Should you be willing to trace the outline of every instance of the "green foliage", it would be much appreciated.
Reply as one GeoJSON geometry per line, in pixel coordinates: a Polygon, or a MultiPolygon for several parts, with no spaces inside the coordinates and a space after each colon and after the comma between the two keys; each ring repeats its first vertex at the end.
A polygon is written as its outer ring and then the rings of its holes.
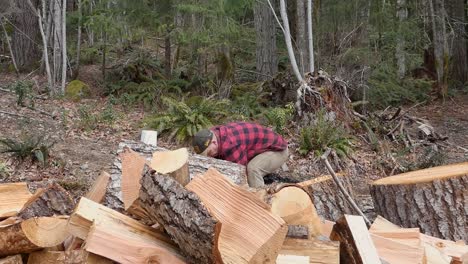
{"type": "Polygon", "coordinates": [[[369,98],[370,106],[376,108],[384,108],[390,105],[400,105],[406,103],[415,103],[427,100],[432,86],[432,82],[422,79],[406,78],[399,82],[395,69],[384,64],[373,71],[369,79],[369,98]]]}
{"type": "Polygon", "coordinates": [[[87,64],[95,64],[99,61],[100,57],[100,52],[98,48],[96,47],[83,47],[85,48],[81,48],[80,58],[80,62],[86,65],[87,64]]]}
{"type": "Polygon", "coordinates": [[[80,119],[79,124],[82,129],[87,130],[93,130],[98,126],[99,120],[97,116],[92,112],[93,108],[91,106],[87,105],[83,105],[78,108],[78,114],[80,119]]]}
{"type": "Polygon", "coordinates": [[[258,95],[252,92],[248,92],[234,98],[231,103],[230,112],[238,119],[245,120],[254,119],[263,112],[263,107],[259,104],[258,95]]]}
{"type": "Polygon", "coordinates": [[[75,100],[79,100],[86,97],[90,95],[91,93],[89,86],[83,82],[79,80],[73,80],[66,86],[65,91],[65,95],[68,99],[75,100]]]}
{"type": "Polygon", "coordinates": [[[8,167],[5,163],[0,162],[0,180],[6,180],[10,175],[10,171],[8,167]]]}
{"type": "Polygon", "coordinates": [[[287,125],[288,121],[290,121],[293,115],[294,111],[294,105],[291,103],[284,107],[280,107],[268,108],[264,111],[264,115],[267,121],[267,125],[271,126],[275,132],[285,135],[285,129],[287,125]]]}
{"type": "Polygon", "coordinates": [[[315,124],[301,128],[299,153],[305,155],[312,151],[318,156],[325,152],[328,147],[333,150],[340,156],[346,156],[352,152],[351,138],[342,126],[331,121],[327,120],[324,110],[317,113],[315,124]]]}
{"type": "Polygon", "coordinates": [[[14,92],[17,98],[16,103],[19,106],[25,107],[26,106],[34,107],[34,97],[32,88],[34,84],[30,81],[20,81],[22,80],[14,82],[14,83],[9,85],[8,88],[14,92]]]}
{"type": "Polygon", "coordinates": [[[118,115],[115,110],[112,104],[111,103],[107,103],[103,111],[101,113],[99,119],[100,121],[109,125],[113,125],[118,118],[118,115]]]}
{"type": "Polygon", "coordinates": [[[199,131],[200,129],[207,128],[220,121],[227,116],[227,111],[228,105],[227,101],[210,99],[199,97],[192,97],[185,101],[181,101],[168,97],[162,97],[162,102],[167,109],[166,111],[160,114],[149,117],[146,121],[150,127],[155,129],[162,134],[169,134],[169,140],[175,137],[178,142],[182,142],[187,140],[199,131]]]}
{"type": "Polygon", "coordinates": [[[48,163],[49,155],[50,150],[54,143],[46,143],[43,136],[36,137],[32,136],[28,136],[22,141],[9,138],[0,139],[0,144],[2,147],[0,153],[8,153],[19,160],[22,161],[30,157],[32,161],[38,161],[40,164],[45,165],[48,163]]]}

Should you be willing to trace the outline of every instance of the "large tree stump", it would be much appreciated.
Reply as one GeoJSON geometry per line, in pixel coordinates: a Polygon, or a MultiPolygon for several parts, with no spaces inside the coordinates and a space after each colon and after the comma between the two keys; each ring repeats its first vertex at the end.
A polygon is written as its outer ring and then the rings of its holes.
{"type": "MultiPolygon", "coordinates": [[[[208,170],[208,168],[213,167],[232,180],[235,184],[240,185],[247,186],[246,170],[245,166],[227,161],[203,156],[195,154],[190,154],[189,159],[189,165],[190,179],[192,179],[198,175],[202,174],[208,170]]],[[[121,185],[122,175],[122,162],[118,154],[110,170],[111,178],[107,191],[104,204],[113,209],[123,211],[123,202],[121,185]]],[[[167,149],[145,144],[141,142],[131,141],[124,141],[119,144],[117,153],[121,153],[125,147],[127,147],[143,156],[148,160],[151,160],[153,153],[159,151],[168,151],[167,149]]]]}
{"type": "MultiPolygon", "coordinates": [[[[306,189],[311,196],[316,209],[319,216],[327,220],[336,221],[344,214],[351,214],[353,210],[342,193],[341,193],[330,175],[321,176],[305,182],[297,183],[301,186],[306,189]]],[[[350,195],[353,195],[351,184],[347,176],[345,175],[339,175],[340,179],[350,195]]]]}
{"type": "Polygon", "coordinates": [[[373,198],[376,212],[395,224],[405,227],[419,227],[424,234],[451,240],[463,240],[468,241],[468,162],[443,166],[406,173],[381,179],[376,181],[370,186],[371,194],[373,198]]]}
{"type": "Polygon", "coordinates": [[[18,218],[27,219],[34,217],[50,216],[59,215],[69,215],[73,210],[75,205],[73,200],[68,192],[59,185],[55,183],[50,185],[44,189],[39,189],[27,202],[18,214],[18,218]]]}

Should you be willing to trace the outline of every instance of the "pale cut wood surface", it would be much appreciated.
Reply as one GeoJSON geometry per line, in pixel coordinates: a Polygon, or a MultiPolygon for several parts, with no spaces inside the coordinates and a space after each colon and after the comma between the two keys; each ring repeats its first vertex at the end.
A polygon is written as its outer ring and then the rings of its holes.
{"type": "Polygon", "coordinates": [[[197,194],[213,216],[218,219],[222,223],[218,241],[218,248],[221,254],[224,263],[274,263],[287,233],[287,226],[281,218],[268,211],[266,204],[253,194],[233,184],[224,176],[214,169],[209,169],[206,173],[192,180],[185,188],[197,194]]]}
{"type": "Polygon", "coordinates": [[[85,196],[87,198],[95,202],[100,203],[101,203],[104,198],[108,184],[110,180],[110,174],[104,171],[102,171],[90,189],[85,196]]]}
{"type": "Polygon", "coordinates": [[[271,206],[271,212],[281,217],[286,222],[288,226],[295,225],[306,226],[308,229],[308,238],[316,236],[320,234],[322,227],[321,222],[311,198],[308,193],[299,187],[293,186],[288,186],[283,188],[282,188],[272,196],[269,202],[271,206]]]}
{"type": "Polygon", "coordinates": [[[449,178],[454,177],[460,176],[468,174],[468,161],[463,163],[453,164],[449,165],[441,166],[420,170],[414,171],[393,176],[380,179],[371,183],[374,185],[388,185],[399,184],[397,185],[406,184],[425,183],[434,181],[435,180],[441,180],[449,178]]]}
{"type": "Polygon", "coordinates": [[[23,253],[28,253],[42,248],[55,246],[60,244],[65,240],[68,235],[66,231],[67,218],[51,217],[41,217],[39,218],[33,218],[7,226],[0,227],[0,256],[5,256],[23,253]]]}
{"type": "Polygon", "coordinates": [[[188,165],[189,155],[187,148],[181,148],[176,150],[170,151],[165,151],[157,152],[153,153],[151,162],[150,167],[156,171],[161,174],[168,174],[175,179],[179,183],[184,186],[189,183],[190,179],[189,169],[188,165]]]}
{"type": "Polygon", "coordinates": [[[0,259],[0,264],[23,264],[23,262],[21,256],[21,255],[17,254],[19,255],[10,256],[0,259]]]}
{"type": "Polygon", "coordinates": [[[405,244],[409,246],[417,247],[421,246],[421,244],[420,233],[419,228],[406,228],[404,229],[403,228],[396,230],[392,230],[378,231],[370,230],[371,234],[374,234],[380,237],[386,238],[399,243],[405,244]]]}
{"type": "Polygon", "coordinates": [[[308,256],[287,255],[285,255],[279,254],[276,260],[276,264],[309,264],[310,262],[310,257],[308,256]]]}
{"type": "Polygon", "coordinates": [[[97,255],[89,253],[84,250],[57,251],[43,250],[30,253],[27,264],[111,264],[115,262],[97,255]]]}
{"type": "Polygon", "coordinates": [[[399,242],[392,239],[390,239],[371,233],[371,237],[374,244],[380,257],[386,261],[390,264],[422,264],[425,262],[425,258],[424,247],[420,246],[412,246],[405,244],[399,242]]]}
{"type": "Polygon", "coordinates": [[[340,253],[339,242],[333,241],[322,241],[318,239],[314,238],[308,240],[300,239],[296,239],[286,238],[281,249],[280,254],[289,255],[309,256],[310,264],[340,264],[340,253]]]}
{"type": "Polygon", "coordinates": [[[136,220],[133,219],[116,211],[83,197],[78,204],[73,214],[71,215],[67,226],[69,233],[82,239],[85,239],[93,223],[100,224],[124,230],[128,230],[132,233],[136,235],[145,237],[151,240],[156,239],[163,241],[169,244],[173,244],[169,238],[165,235],[152,228],[145,225],[136,220]]]}
{"type": "Polygon", "coordinates": [[[129,148],[124,148],[123,152],[119,154],[122,165],[122,173],[121,184],[122,196],[124,205],[124,209],[127,210],[134,202],[138,198],[140,189],[140,180],[142,176],[143,169],[146,163],[146,159],[142,156],[129,148]]]}
{"type": "Polygon", "coordinates": [[[29,191],[27,184],[28,183],[22,182],[18,183],[6,183],[0,184],[0,219],[12,216],[15,216],[29,199],[33,195],[29,191]]]}
{"type": "Polygon", "coordinates": [[[184,259],[179,252],[172,247],[168,247],[166,243],[159,241],[155,239],[151,241],[144,238],[130,235],[124,232],[119,232],[119,230],[101,225],[93,225],[85,242],[85,249],[88,251],[113,260],[123,264],[137,264],[156,263],[181,264],[186,263],[184,259]]]}

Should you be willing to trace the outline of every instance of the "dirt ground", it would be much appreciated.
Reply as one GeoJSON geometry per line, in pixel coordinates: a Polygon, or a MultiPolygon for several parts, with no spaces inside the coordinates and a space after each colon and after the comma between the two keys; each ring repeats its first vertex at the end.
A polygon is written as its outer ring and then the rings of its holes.
{"type": "MultiPolygon", "coordinates": [[[[50,165],[46,167],[27,161],[20,163],[6,154],[0,154],[0,165],[6,165],[8,174],[0,174],[0,182],[29,181],[32,190],[53,181],[57,181],[72,193],[75,198],[83,195],[102,170],[108,170],[113,161],[119,142],[124,139],[138,140],[142,125],[144,114],[141,109],[124,109],[119,106],[113,106],[113,113],[116,117],[116,121],[111,123],[99,122],[94,129],[87,129],[83,122],[80,112],[86,106],[91,116],[100,116],[108,104],[107,99],[96,97],[76,102],[59,99],[35,99],[35,107],[45,112],[46,114],[16,105],[16,95],[10,92],[0,91],[0,138],[11,138],[20,139],[29,136],[44,136],[44,142],[52,143],[50,165]]],[[[468,161],[468,94],[449,99],[445,102],[436,101],[426,105],[417,107],[410,110],[411,114],[428,120],[439,132],[449,137],[448,141],[454,146],[446,149],[447,155],[446,163],[468,161]]],[[[353,167],[354,181],[358,183],[356,188],[358,194],[362,196],[363,200],[369,200],[366,184],[373,179],[389,176],[386,172],[379,169],[377,165],[376,154],[364,146],[359,146],[354,154],[353,167]]],[[[305,180],[326,173],[325,167],[315,164],[307,157],[303,157],[297,154],[292,146],[292,157],[288,165],[290,170],[288,174],[298,175],[299,180],[305,180]]],[[[4,88],[13,78],[9,76],[0,76],[0,88],[4,88]]],[[[171,147],[171,145],[160,141],[160,146],[171,147]]],[[[364,206],[370,206],[363,202],[364,206]]]]}

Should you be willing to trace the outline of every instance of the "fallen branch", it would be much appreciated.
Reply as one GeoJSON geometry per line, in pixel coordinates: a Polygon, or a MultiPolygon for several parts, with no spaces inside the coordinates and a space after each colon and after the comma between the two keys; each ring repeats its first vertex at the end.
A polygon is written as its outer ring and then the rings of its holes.
{"type": "Polygon", "coordinates": [[[332,149],[327,149],[327,150],[320,158],[325,164],[329,172],[332,176],[335,182],[338,186],[340,190],[344,195],[347,200],[351,205],[364,219],[367,225],[370,226],[371,224],[370,220],[366,217],[357,205],[353,198],[349,194],[341,183],[330,164],[328,160],[328,155],[330,154],[331,150],[332,149]]]}

